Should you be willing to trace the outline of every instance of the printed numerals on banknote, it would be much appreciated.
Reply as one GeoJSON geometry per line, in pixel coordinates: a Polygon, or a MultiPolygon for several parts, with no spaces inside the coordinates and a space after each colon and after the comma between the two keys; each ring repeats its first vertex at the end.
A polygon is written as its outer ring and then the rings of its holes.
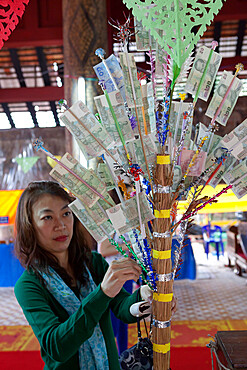
{"type": "Polygon", "coordinates": [[[229,156],[223,163],[215,175],[209,183],[209,185],[213,187],[214,188],[219,184],[222,179],[223,176],[225,172],[226,172],[235,164],[237,160],[232,156],[229,156]]]}
{"type": "MultiPolygon", "coordinates": [[[[221,110],[216,119],[217,122],[225,126],[231,114],[236,103],[242,87],[242,82],[236,77],[228,95],[221,109],[221,110]]],[[[228,88],[234,76],[229,72],[224,71],[224,72],[217,87],[216,91],[207,109],[206,114],[208,117],[213,118],[215,115],[218,109],[226,94],[228,88]]]]}
{"type": "MultiPolygon", "coordinates": [[[[205,46],[201,46],[198,51],[192,68],[190,73],[185,87],[185,91],[188,92],[194,96],[196,95],[197,91],[205,69],[211,50],[205,46]]],[[[205,101],[207,101],[213,86],[214,81],[221,62],[222,58],[219,54],[213,51],[211,59],[207,69],[207,71],[199,93],[199,98],[205,101]]]]}
{"type": "Polygon", "coordinates": [[[113,147],[114,143],[113,139],[95,117],[88,109],[87,106],[80,101],[78,101],[68,110],[63,114],[60,118],[75,138],[80,148],[87,159],[94,157],[99,156],[104,153],[104,149],[102,147],[94,138],[91,134],[93,134],[98,140],[105,148],[113,147]],[[90,132],[90,133],[83,127],[85,126],[90,132]],[[72,116],[71,112],[74,114],[72,116]],[[75,119],[74,115],[77,117],[75,119]]]}

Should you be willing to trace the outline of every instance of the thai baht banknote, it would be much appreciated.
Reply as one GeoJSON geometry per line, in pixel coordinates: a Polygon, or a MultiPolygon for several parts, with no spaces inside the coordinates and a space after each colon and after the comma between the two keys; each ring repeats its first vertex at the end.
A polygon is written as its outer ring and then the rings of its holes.
{"type": "Polygon", "coordinates": [[[197,52],[196,57],[185,86],[185,91],[195,96],[197,93],[198,88],[204,72],[211,52],[212,54],[206,73],[199,92],[199,98],[205,101],[209,100],[208,99],[214,83],[222,58],[219,54],[205,46],[201,46],[197,52]]]}
{"type": "MultiPolygon", "coordinates": [[[[114,113],[121,130],[121,132],[124,138],[125,142],[134,139],[134,136],[129,119],[126,113],[126,110],[124,106],[124,102],[119,90],[116,90],[108,94],[109,96],[114,113]]],[[[122,145],[121,142],[119,133],[115,122],[110,108],[105,95],[101,95],[94,98],[95,103],[101,119],[101,122],[108,133],[114,140],[116,145],[122,145]]]]}
{"type": "Polygon", "coordinates": [[[89,208],[85,207],[85,205],[78,199],[77,199],[69,205],[72,211],[92,236],[98,243],[110,237],[114,234],[115,230],[111,224],[108,220],[105,221],[99,225],[95,222],[93,215],[93,214],[89,208]]]}
{"type": "MultiPolygon", "coordinates": [[[[100,197],[93,191],[82,182],[78,179],[66,169],[59,164],[58,164],[51,170],[50,175],[61,184],[68,189],[86,205],[89,207],[91,207],[98,201],[100,197]]],[[[67,153],[61,158],[61,162],[65,165],[88,184],[90,185],[101,194],[106,192],[106,184],[100,180],[98,176],[92,171],[88,170],[82,166],[79,162],[68,153],[67,153]]]]}
{"type": "MultiPolygon", "coordinates": [[[[234,108],[242,88],[242,84],[241,79],[235,78],[233,84],[227,97],[219,113],[216,118],[217,122],[225,126],[234,108]]],[[[206,114],[208,117],[212,118],[215,116],[220,105],[226,95],[228,88],[234,77],[230,72],[224,71],[224,72],[220,80],[216,90],[210,103],[207,109],[206,114]]]]}
{"type": "Polygon", "coordinates": [[[100,155],[104,153],[104,148],[108,149],[110,147],[114,147],[114,139],[109,135],[107,131],[99,122],[95,117],[88,109],[86,105],[82,102],[78,101],[68,110],[63,114],[60,118],[71,133],[74,137],[87,160],[100,155]],[[95,136],[100,143],[97,142],[93,136],[95,136]]]}
{"type": "MultiPolygon", "coordinates": [[[[111,208],[106,211],[116,231],[119,235],[126,233],[139,226],[139,218],[138,214],[136,196],[135,196],[111,208]]],[[[143,192],[139,193],[139,198],[141,215],[141,219],[143,224],[153,219],[154,217],[152,210],[146,198],[146,196],[143,192]]]]}
{"type": "Polygon", "coordinates": [[[123,98],[124,102],[126,102],[126,97],[125,88],[122,69],[115,55],[111,54],[106,60],[105,58],[105,62],[110,72],[110,75],[108,72],[106,67],[103,62],[101,62],[93,67],[94,70],[99,80],[99,81],[104,82],[105,88],[108,93],[109,93],[116,90],[116,88],[113,83],[112,79],[114,80],[117,87],[120,91],[123,98]]]}

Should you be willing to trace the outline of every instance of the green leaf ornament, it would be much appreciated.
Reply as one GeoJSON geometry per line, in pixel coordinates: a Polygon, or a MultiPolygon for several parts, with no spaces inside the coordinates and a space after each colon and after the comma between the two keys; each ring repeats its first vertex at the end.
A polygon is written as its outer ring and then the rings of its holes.
{"type": "Polygon", "coordinates": [[[224,0],[164,0],[123,0],[127,7],[132,10],[133,15],[136,17],[157,41],[160,45],[171,57],[179,70],[174,71],[176,75],[185,61],[189,56],[194,47],[197,43],[212,21],[215,16],[223,5],[224,0]]]}

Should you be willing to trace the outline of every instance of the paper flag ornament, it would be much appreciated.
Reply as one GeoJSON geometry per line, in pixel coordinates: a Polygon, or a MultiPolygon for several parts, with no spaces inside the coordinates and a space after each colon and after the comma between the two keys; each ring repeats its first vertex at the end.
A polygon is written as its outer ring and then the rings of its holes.
{"type": "MultiPolygon", "coordinates": [[[[47,162],[53,169],[56,165],[58,163],[51,158],[47,156],[47,162]]],[[[61,160],[61,156],[59,155],[58,155],[54,157],[60,161],[61,160]]]]}
{"type": "Polygon", "coordinates": [[[160,45],[171,57],[179,70],[190,54],[196,44],[205,31],[207,27],[212,21],[215,16],[223,5],[223,0],[207,0],[203,1],[193,0],[144,0],[122,0],[130,10],[132,7],[132,13],[143,25],[146,29],[150,30],[151,35],[157,40],[160,45]]]}
{"type": "Polygon", "coordinates": [[[15,160],[21,167],[23,172],[26,173],[29,171],[38,160],[41,157],[37,156],[33,156],[35,157],[16,157],[15,160]]]}
{"type": "Polygon", "coordinates": [[[0,49],[3,47],[4,41],[7,41],[9,37],[12,32],[16,27],[25,10],[25,5],[29,4],[29,0],[3,0],[2,2],[1,0],[0,19],[0,49]]]}

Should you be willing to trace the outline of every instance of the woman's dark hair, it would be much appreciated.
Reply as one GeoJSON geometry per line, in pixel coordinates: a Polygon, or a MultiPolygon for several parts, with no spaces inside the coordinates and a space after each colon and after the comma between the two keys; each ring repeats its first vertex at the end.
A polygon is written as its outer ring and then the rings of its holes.
{"type": "MultiPolygon", "coordinates": [[[[46,194],[66,200],[70,203],[75,199],[57,183],[53,181],[39,181],[35,182],[31,182],[21,195],[17,209],[15,226],[16,225],[15,253],[21,264],[28,270],[32,269],[39,277],[39,270],[48,271],[48,266],[52,267],[63,279],[68,285],[71,285],[72,280],[64,268],[60,266],[56,257],[52,254],[39,246],[33,224],[32,211],[33,206],[41,196],[46,194]]],[[[69,253],[69,264],[72,269],[76,279],[84,285],[88,278],[85,265],[90,268],[91,254],[91,250],[86,244],[84,234],[84,227],[74,214],[74,219],[73,234],[68,251],[69,253]]]]}

